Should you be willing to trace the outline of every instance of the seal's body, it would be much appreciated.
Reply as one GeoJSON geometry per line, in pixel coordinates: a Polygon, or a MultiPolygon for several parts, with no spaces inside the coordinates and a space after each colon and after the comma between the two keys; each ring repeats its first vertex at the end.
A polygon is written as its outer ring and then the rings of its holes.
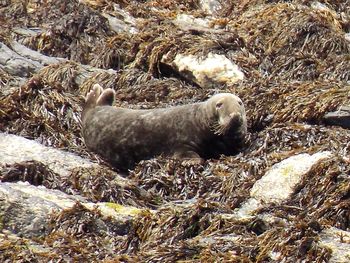
{"type": "Polygon", "coordinates": [[[229,93],[216,94],[206,101],[182,106],[144,110],[137,110],[115,107],[111,106],[114,100],[114,91],[110,89],[103,90],[97,83],[87,96],[82,115],[83,136],[86,144],[89,149],[99,154],[114,166],[121,169],[132,168],[136,162],[162,154],[177,158],[203,158],[218,157],[221,153],[230,155],[237,147],[237,143],[243,140],[247,131],[247,126],[244,106],[238,97],[229,93]]]}

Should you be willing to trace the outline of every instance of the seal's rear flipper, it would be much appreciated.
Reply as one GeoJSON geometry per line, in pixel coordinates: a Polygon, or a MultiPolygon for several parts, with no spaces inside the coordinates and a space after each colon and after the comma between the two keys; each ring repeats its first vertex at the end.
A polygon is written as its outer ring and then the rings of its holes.
{"type": "Polygon", "coordinates": [[[109,88],[107,88],[107,89],[103,91],[101,95],[99,97],[96,103],[97,106],[112,106],[113,102],[114,102],[115,92],[113,89],[109,88]]]}
{"type": "Polygon", "coordinates": [[[95,84],[91,90],[88,93],[85,98],[85,102],[83,106],[82,114],[81,118],[83,122],[85,117],[85,116],[88,110],[92,109],[92,108],[96,107],[97,102],[99,97],[100,97],[101,93],[103,93],[103,89],[99,84],[95,84]]]}
{"type": "Polygon", "coordinates": [[[95,106],[98,99],[100,95],[103,91],[103,89],[99,84],[95,84],[92,89],[92,90],[89,91],[85,98],[85,103],[84,107],[86,107],[90,108],[95,106]]]}

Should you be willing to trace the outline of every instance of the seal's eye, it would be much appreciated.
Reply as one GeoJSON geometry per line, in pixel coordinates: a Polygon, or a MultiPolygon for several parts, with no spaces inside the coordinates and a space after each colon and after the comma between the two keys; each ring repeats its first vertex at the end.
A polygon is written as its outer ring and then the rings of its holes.
{"type": "Polygon", "coordinates": [[[217,110],[218,109],[222,107],[223,103],[224,102],[217,102],[216,105],[217,110]]]}
{"type": "Polygon", "coordinates": [[[241,106],[243,106],[243,102],[240,100],[239,99],[238,104],[241,106]]]}

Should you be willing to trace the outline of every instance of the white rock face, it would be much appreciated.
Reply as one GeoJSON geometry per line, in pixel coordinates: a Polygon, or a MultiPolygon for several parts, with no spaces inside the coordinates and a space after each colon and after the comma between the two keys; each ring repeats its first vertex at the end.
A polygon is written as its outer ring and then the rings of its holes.
{"type": "Polygon", "coordinates": [[[178,14],[174,20],[171,22],[173,23],[180,28],[185,31],[195,31],[212,33],[217,34],[223,34],[223,31],[219,29],[220,27],[214,23],[215,21],[212,17],[208,16],[204,18],[198,18],[191,15],[185,14],[178,14]]]}
{"type": "Polygon", "coordinates": [[[35,198],[43,200],[43,203],[50,203],[52,207],[56,207],[58,209],[64,209],[71,208],[77,203],[75,202],[80,202],[83,206],[90,210],[97,209],[101,211],[103,215],[110,216],[116,218],[121,215],[136,215],[143,210],[133,207],[124,206],[112,203],[100,202],[95,203],[91,202],[87,202],[85,198],[77,195],[68,195],[58,190],[48,189],[43,186],[33,186],[26,182],[18,182],[16,183],[0,183],[0,194],[3,189],[3,186],[7,186],[11,191],[17,191],[31,198],[35,198]]]}
{"type": "Polygon", "coordinates": [[[199,85],[204,88],[209,88],[216,85],[221,84],[232,84],[244,79],[244,75],[237,65],[233,64],[230,60],[223,55],[209,53],[206,58],[202,58],[197,56],[191,55],[187,55],[177,54],[173,62],[174,66],[176,67],[180,74],[189,75],[189,73],[193,75],[193,81],[199,85]]]}
{"type": "Polygon", "coordinates": [[[320,242],[319,240],[320,245],[331,249],[332,251],[332,255],[329,261],[331,263],[346,263],[350,262],[350,232],[341,230],[334,227],[330,227],[332,228],[324,229],[320,234],[320,242]]]}
{"type": "Polygon", "coordinates": [[[42,163],[46,165],[53,171],[63,176],[69,175],[70,171],[75,168],[80,167],[90,167],[95,164],[78,156],[72,153],[67,152],[49,147],[47,147],[35,141],[31,140],[18,136],[4,133],[0,133],[0,165],[12,164],[21,162],[34,160],[42,163]]]}
{"type": "Polygon", "coordinates": [[[197,26],[198,27],[209,28],[210,26],[210,20],[205,18],[197,18],[191,15],[185,14],[178,14],[174,21],[172,22],[178,25],[190,25],[193,27],[197,26]]]}
{"type": "Polygon", "coordinates": [[[222,6],[220,2],[216,0],[199,0],[201,8],[209,14],[214,14],[221,10],[222,8],[222,6]]]}
{"type": "Polygon", "coordinates": [[[317,10],[324,11],[331,11],[326,5],[317,1],[315,1],[311,3],[311,7],[317,10]]]}
{"type": "Polygon", "coordinates": [[[251,190],[251,198],[246,201],[241,207],[234,212],[235,216],[242,219],[251,217],[256,210],[271,203],[279,204],[289,198],[295,191],[296,187],[301,181],[304,175],[308,173],[314,166],[319,164],[319,162],[332,156],[332,152],[324,151],[312,155],[306,154],[301,154],[290,157],[272,166],[271,168],[260,180],[256,181],[251,190]]]}
{"type": "Polygon", "coordinates": [[[251,197],[265,202],[266,203],[270,203],[272,202],[279,203],[287,199],[290,195],[294,193],[295,187],[300,183],[303,176],[311,170],[313,166],[317,164],[321,161],[328,158],[332,155],[330,152],[320,152],[312,155],[306,154],[300,154],[286,159],[275,165],[259,180],[255,183],[251,190],[251,197]]]}

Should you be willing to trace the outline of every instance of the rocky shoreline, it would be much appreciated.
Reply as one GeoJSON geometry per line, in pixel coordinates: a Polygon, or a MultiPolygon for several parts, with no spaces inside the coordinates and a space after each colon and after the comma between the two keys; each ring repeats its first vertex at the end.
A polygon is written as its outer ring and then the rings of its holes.
{"type": "Polygon", "coordinates": [[[97,1],[93,0],[25,1],[6,0],[0,3],[0,158],[0,262],[7,262],[261,262],[348,262],[350,258],[350,144],[349,120],[350,78],[350,1],[273,1],[236,1],[229,3],[218,1],[97,1]],[[249,135],[245,149],[237,155],[207,160],[202,164],[189,164],[161,157],[143,161],[127,173],[119,173],[86,148],[80,134],[80,114],[83,97],[95,83],[116,90],[116,105],[131,108],[166,107],[204,100],[216,92],[232,92],[241,97],[247,109],[249,135]]]}

